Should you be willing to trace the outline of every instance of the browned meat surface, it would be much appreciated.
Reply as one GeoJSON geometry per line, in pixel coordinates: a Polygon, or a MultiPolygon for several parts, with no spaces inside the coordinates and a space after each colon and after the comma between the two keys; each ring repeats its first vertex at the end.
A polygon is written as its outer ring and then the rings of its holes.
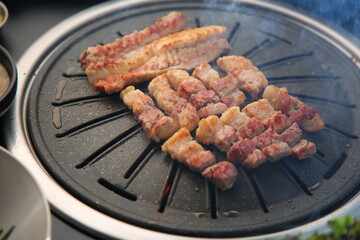
{"type": "Polygon", "coordinates": [[[228,106],[228,107],[239,106],[243,105],[246,99],[246,98],[245,94],[241,91],[237,89],[236,89],[228,95],[221,98],[220,101],[228,106]]]}
{"type": "Polygon", "coordinates": [[[267,160],[271,161],[272,162],[278,161],[280,159],[287,156],[291,155],[292,152],[290,148],[287,143],[283,142],[277,142],[279,143],[274,143],[262,149],[262,151],[266,156],[267,160]]]}
{"type": "Polygon", "coordinates": [[[209,88],[210,90],[210,83],[215,81],[219,79],[219,73],[212,68],[208,63],[204,63],[197,67],[196,67],[192,74],[192,76],[202,81],[208,90],[209,88]]]}
{"type": "Polygon", "coordinates": [[[280,135],[275,132],[272,128],[268,128],[262,133],[258,136],[254,138],[254,142],[255,141],[257,146],[261,149],[272,144],[282,141],[282,139],[280,135]]]}
{"type": "Polygon", "coordinates": [[[212,115],[199,121],[198,127],[196,130],[196,137],[199,142],[208,145],[213,144],[217,147],[222,151],[227,151],[230,147],[236,140],[237,138],[235,130],[231,126],[223,124],[217,116],[212,115]]]}
{"type": "Polygon", "coordinates": [[[132,51],[131,61],[141,62],[141,64],[126,71],[104,77],[94,85],[96,88],[101,89],[110,94],[122,90],[124,87],[149,80],[171,69],[177,69],[190,70],[202,63],[211,61],[215,59],[222,53],[230,49],[230,46],[225,38],[226,28],[222,26],[206,26],[206,27],[191,29],[169,35],[138,49],[132,51]]]}
{"type": "Polygon", "coordinates": [[[255,118],[251,118],[251,119],[247,121],[238,128],[237,133],[239,138],[252,138],[262,133],[265,129],[264,125],[261,122],[261,121],[255,118]]]}
{"type": "Polygon", "coordinates": [[[261,150],[257,149],[255,149],[252,153],[248,155],[248,156],[244,161],[242,164],[243,167],[250,168],[255,168],[264,163],[268,160],[267,159],[265,155],[261,150]]]}
{"type": "Polygon", "coordinates": [[[235,166],[231,163],[227,161],[224,161],[217,163],[205,169],[202,173],[203,177],[204,177],[210,181],[219,189],[223,191],[224,191],[231,188],[235,182],[237,178],[238,174],[238,172],[235,166]]]}
{"type": "Polygon", "coordinates": [[[202,172],[205,168],[213,164],[216,159],[210,151],[205,151],[201,145],[192,139],[189,130],[185,128],[182,128],[178,131],[162,145],[162,151],[163,151],[171,155],[171,158],[176,160],[183,164],[184,164],[193,170],[198,172],[202,172]]]}
{"type": "Polygon", "coordinates": [[[274,112],[270,114],[262,121],[267,128],[271,128],[275,130],[275,132],[280,133],[284,131],[286,129],[291,126],[292,123],[290,119],[284,114],[283,114],[279,111],[274,111],[274,112]]]}
{"type": "Polygon", "coordinates": [[[183,13],[177,12],[170,12],[167,16],[160,18],[152,25],[140,31],[136,31],[121,38],[117,38],[113,43],[109,43],[103,46],[101,44],[94,47],[90,47],[81,54],[80,59],[80,64],[83,70],[87,73],[90,83],[94,84],[100,79],[106,76],[117,74],[127,71],[127,70],[141,65],[142,61],[133,61],[136,55],[130,51],[132,51],[161,38],[167,35],[183,30],[186,26],[188,22],[187,18],[183,13]]]}
{"type": "Polygon", "coordinates": [[[177,120],[170,117],[164,115],[164,113],[155,107],[153,102],[151,98],[139,90],[134,90],[136,89],[132,86],[125,88],[121,93],[120,96],[123,101],[133,112],[135,117],[142,125],[144,129],[147,136],[156,142],[167,139],[179,129],[179,124],[177,120]]]}
{"type": "Polygon", "coordinates": [[[229,75],[227,75],[227,76],[223,78],[219,78],[219,79],[210,83],[210,89],[214,91],[215,91],[216,94],[221,97],[221,98],[229,95],[234,91],[238,89],[238,85],[236,79],[232,77],[229,75]]]}
{"type": "Polygon", "coordinates": [[[199,117],[201,118],[205,118],[209,116],[215,115],[219,115],[226,111],[228,108],[226,104],[222,103],[218,102],[220,103],[210,103],[204,107],[203,107],[198,110],[199,117]]]}
{"type": "Polygon", "coordinates": [[[231,107],[222,114],[220,118],[223,124],[231,126],[236,130],[238,130],[239,127],[247,121],[250,120],[250,117],[246,115],[247,114],[241,112],[239,107],[231,107]]]}
{"type": "Polygon", "coordinates": [[[293,156],[300,160],[307,158],[312,155],[316,153],[316,148],[315,144],[304,139],[303,139],[294,146],[291,149],[293,156]]]}
{"type": "Polygon", "coordinates": [[[294,108],[293,104],[293,100],[292,96],[289,95],[287,90],[285,87],[281,88],[277,88],[277,87],[273,85],[270,85],[265,88],[262,96],[263,98],[268,100],[275,110],[276,111],[280,111],[283,113],[288,113],[290,110],[294,108]]]}
{"type": "Polygon", "coordinates": [[[196,139],[201,143],[206,144],[204,145],[209,145],[214,143],[214,137],[217,131],[218,132],[223,126],[223,124],[222,124],[217,116],[210,116],[208,117],[200,120],[198,124],[198,128],[196,130],[196,139]]]}
{"type": "Polygon", "coordinates": [[[273,106],[276,111],[280,111],[288,115],[292,123],[298,123],[302,129],[306,130],[304,131],[315,132],[324,129],[325,124],[316,110],[308,106],[299,100],[299,99],[288,94],[287,88],[278,88],[272,85],[270,85],[265,88],[263,95],[263,98],[267,99],[272,106],[273,106]]]}
{"type": "Polygon", "coordinates": [[[139,90],[134,90],[136,89],[132,86],[125,89],[121,92],[120,97],[128,108],[133,111],[136,120],[138,118],[140,114],[146,110],[151,109],[153,109],[155,105],[153,101],[150,97],[139,90]]]}
{"type": "Polygon", "coordinates": [[[198,109],[205,106],[213,101],[214,101],[215,93],[214,91],[210,90],[202,90],[195,94],[191,95],[190,99],[189,97],[189,102],[197,109],[198,109]]]}
{"type": "Polygon", "coordinates": [[[225,56],[217,60],[217,65],[223,70],[236,80],[240,89],[249,93],[253,99],[257,99],[260,92],[268,85],[268,81],[262,72],[258,70],[258,68],[254,66],[252,62],[244,57],[238,56],[225,56]]]}
{"type": "Polygon", "coordinates": [[[302,134],[302,132],[297,123],[294,123],[287,129],[283,132],[281,133],[281,137],[282,141],[287,143],[289,146],[293,146],[295,144],[300,141],[302,134]]]}
{"type": "Polygon", "coordinates": [[[145,111],[140,114],[138,120],[142,125],[142,126],[145,131],[145,132],[149,137],[151,134],[151,132],[156,123],[163,117],[165,116],[163,112],[158,109],[154,108],[153,108],[145,111]]]}
{"type": "Polygon", "coordinates": [[[174,91],[171,87],[166,74],[163,74],[153,79],[150,83],[148,87],[150,93],[156,100],[159,107],[164,110],[166,114],[174,119],[179,122],[180,127],[185,127],[191,131],[196,128],[199,119],[197,111],[185,98],[180,97],[178,93],[174,91]]]}
{"type": "Polygon", "coordinates": [[[256,146],[256,141],[255,141],[251,139],[247,138],[245,139],[241,139],[233,144],[227,153],[227,160],[234,162],[236,162],[242,164],[247,157],[255,150],[256,146]]]}
{"type": "Polygon", "coordinates": [[[229,150],[232,144],[236,141],[237,137],[236,132],[232,127],[228,125],[224,125],[218,132],[216,132],[214,140],[214,145],[220,149],[220,150],[225,152],[229,150]]]}
{"type": "Polygon", "coordinates": [[[249,117],[254,118],[255,118],[261,121],[265,119],[271,114],[274,112],[274,109],[270,104],[267,99],[260,99],[260,100],[253,102],[249,104],[243,108],[242,112],[248,115],[249,117]]]}
{"type": "Polygon", "coordinates": [[[178,92],[180,96],[189,99],[192,95],[196,94],[201,91],[205,91],[206,89],[205,85],[199,80],[193,77],[189,76],[189,75],[186,71],[182,70],[171,70],[167,72],[167,76],[170,84],[173,89],[178,92]]]}

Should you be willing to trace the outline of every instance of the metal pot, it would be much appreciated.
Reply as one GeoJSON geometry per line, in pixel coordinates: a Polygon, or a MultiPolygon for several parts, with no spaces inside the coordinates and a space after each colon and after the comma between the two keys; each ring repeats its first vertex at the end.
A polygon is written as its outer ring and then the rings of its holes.
{"type": "Polygon", "coordinates": [[[50,234],[51,226],[49,206],[38,184],[27,169],[5,149],[0,146],[0,229],[3,229],[3,233],[0,237],[4,237],[9,230],[13,229],[9,235],[9,239],[26,239],[31,240],[50,239],[50,234]]]}

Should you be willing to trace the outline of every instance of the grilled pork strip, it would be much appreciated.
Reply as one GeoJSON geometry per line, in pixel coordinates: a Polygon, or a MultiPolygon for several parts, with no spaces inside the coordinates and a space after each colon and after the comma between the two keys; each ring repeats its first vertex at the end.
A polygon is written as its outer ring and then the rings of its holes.
{"type": "Polygon", "coordinates": [[[151,98],[138,89],[136,91],[133,86],[129,86],[121,92],[120,97],[128,108],[133,111],[135,118],[141,123],[143,128],[145,132],[148,137],[156,142],[167,139],[175,133],[179,128],[179,123],[174,119],[170,117],[164,115],[164,113],[155,107],[154,103],[151,98]]]}
{"type": "Polygon", "coordinates": [[[198,114],[196,110],[186,99],[179,96],[179,94],[172,89],[168,80],[167,74],[162,74],[151,81],[148,87],[150,93],[156,100],[159,107],[164,110],[167,115],[178,121],[181,128],[183,127],[188,129],[191,131],[196,128],[197,124],[199,120],[198,114]]]}
{"type": "Polygon", "coordinates": [[[278,88],[273,85],[268,85],[265,89],[263,93],[263,98],[268,100],[273,107],[276,111],[280,111],[285,114],[288,115],[292,123],[298,123],[303,130],[310,132],[315,132],[323,129],[325,124],[316,110],[308,106],[295,97],[291,96],[286,88],[278,88]]]}
{"type": "MultiPolygon", "coordinates": [[[[245,97],[244,93],[236,88],[224,93],[214,90],[215,91],[206,89],[205,83],[198,79],[194,77],[189,75],[186,71],[182,70],[171,70],[166,73],[168,77],[171,87],[181,96],[187,99],[192,103],[194,107],[198,109],[198,113],[200,118],[205,118],[212,115],[219,115],[228,109],[229,106],[236,106],[244,104],[245,97]]],[[[213,83],[221,82],[221,78],[216,81],[210,83],[210,87],[213,83]]]]}
{"type": "Polygon", "coordinates": [[[258,68],[254,66],[252,62],[244,57],[240,56],[225,56],[217,60],[217,65],[236,81],[240,89],[247,92],[251,95],[252,99],[257,99],[260,92],[268,85],[268,81],[262,72],[258,70],[258,68]]]}
{"type": "Polygon", "coordinates": [[[193,139],[190,134],[189,130],[185,128],[182,128],[179,130],[162,145],[162,151],[170,154],[171,158],[176,160],[192,169],[193,170],[199,172],[203,171],[205,168],[213,164],[216,159],[210,151],[205,151],[201,145],[195,141],[193,139]],[[196,163],[194,165],[191,163],[196,163]]]}
{"type": "Polygon", "coordinates": [[[208,145],[213,144],[217,147],[222,151],[228,151],[231,146],[236,140],[237,138],[235,130],[231,126],[223,124],[217,116],[213,115],[200,120],[198,126],[196,130],[196,137],[199,142],[208,145]]]}
{"type": "Polygon", "coordinates": [[[291,149],[293,156],[300,160],[304,159],[316,153],[316,148],[315,144],[311,142],[304,139],[302,139],[294,146],[291,149]]]}
{"type": "Polygon", "coordinates": [[[225,37],[226,27],[220,26],[209,26],[205,27],[186,30],[164,37],[136,50],[131,56],[131,61],[140,62],[137,66],[127,70],[126,72],[121,72],[105,77],[93,85],[97,88],[103,90],[109,94],[122,90],[124,87],[149,80],[171,69],[179,69],[190,70],[204,62],[209,62],[216,59],[223,52],[230,50],[230,46],[225,37]]]}
{"type": "Polygon", "coordinates": [[[154,24],[140,31],[136,31],[121,38],[117,38],[113,43],[109,43],[103,46],[98,44],[94,47],[90,47],[81,54],[80,59],[80,65],[87,75],[91,84],[95,83],[100,79],[110,75],[118,74],[127,71],[128,69],[140,66],[143,62],[136,59],[136,52],[130,52],[148,44],[165,36],[182,30],[187,26],[188,22],[186,15],[179,12],[170,12],[167,16],[157,19],[154,24]]]}
{"type": "Polygon", "coordinates": [[[223,191],[224,191],[231,188],[235,182],[237,178],[238,174],[238,172],[235,166],[231,163],[227,161],[223,161],[215,164],[207,168],[202,172],[202,176],[209,180],[210,181],[219,189],[223,191]]]}
{"type": "MultiPolygon", "coordinates": [[[[293,154],[296,158],[301,159],[308,157],[316,151],[316,146],[312,143],[302,142],[302,144],[298,145],[301,138],[301,130],[296,122],[292,124],[291,119],[279,111],[275,111],[267,99],[262,99],[247,105],[241,113],[239,108],[233,107],[224,112],[220,119],[225,125],[231,125],[237,130],[238,140],[232,144],[227,152],[227,160],[240,163],[243,167],[250,168],[254,168],[267,161],[275,162],[282,158],[293,154]]],[[[216,130],[208,127],[199,130],[199,133],[206,133],[205,129],[209,132],[216,130]]],[[[205,138],[210,138],[215,135],[208,133],[203,135],[204,141],[210,141],[205,138]]]]}

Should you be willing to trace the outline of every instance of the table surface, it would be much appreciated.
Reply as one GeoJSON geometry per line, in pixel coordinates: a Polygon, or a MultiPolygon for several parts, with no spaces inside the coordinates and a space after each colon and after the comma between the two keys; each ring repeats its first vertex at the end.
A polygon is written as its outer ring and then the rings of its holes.
{"type": "MultiPolygon", "coordinates": [[[[4,2],[8,7],[10,15],[8,21],[0,33],[0,44],[6,48],[11,54],[16,62],[25,51],[36,39],[58,23],[70,16],[78,12],[87,8],[103,2],[99,0],[82,0],[78,1],[64,0],[43,1],[39,0],[26,1],[24,0],[9,0],[4,2]]],[[[342,28],[350,32],[358,38],[360,38],[360,2],[349,0],[339,1],[335,0],[313,1],[307,1],[299,0],[295,1],[285,0],[271,0],[271,2],[288,5],[309,11],[325,20],[342,28]]],[[[65,220],[53,213],[52,216],[52,240],[66,239],[81,240],[95,239],[94,238],[66,222],[65,220]]],[[[2,129],[4,123],[0,121],[0,137],[2,129]]],[[[2,143],[0,138],[0,145],[2,143]]]]}

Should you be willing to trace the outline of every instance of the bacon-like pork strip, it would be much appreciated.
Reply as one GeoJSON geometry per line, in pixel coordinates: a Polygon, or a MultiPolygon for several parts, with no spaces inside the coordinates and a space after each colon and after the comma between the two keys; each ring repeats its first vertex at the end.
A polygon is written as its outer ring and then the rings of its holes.
{"type": "Polygon", "coordinates": [[[138,89],[136,91],[133,86],[129,86],[121,92],[120,97],[123,101],[133,112],[135,117],[142,125],[144,129],[147,136],[156,142],[160,142],[161,140],[165,140],[172,136],[179,128],[179,123],[171,117],[165,116],[163,112],[156,108],[151,98],[138,89]]]}
{"type": "Polygon", "coordinates": [[[239,107],[234,107],[236,106],[232,107],[231,107],[221,115],[220,119],[222,122],[224,124],[232,126],[235,130],[238,130],[240,126],[250,119],[250,117],[246,115],[247,114],[241,112],[239,107]]]}
{"type": "Polygon", "coordinates": [[[239,105],[243,104],[245,97],[244,93],[236,89],[232,89],[231,91],[224,93],[220,93],[223,95],[215,95],[215,91],[211,90],[207,90],[205,84],[200,80],[194,77],[189,75],[186,71],[182,70],[171,70],[166,73],[168,77],[171,87],[181,96],[189,100],[198,109],[199,117],[201,118],[205,118],[211,115],[219,115],[228,109],[228,106],[239,105]],[[220,100],[222,102],[217,102],[220,100]]]}
{"type": "Polygon", "coordinates": [[[325,124],[322,120],[320,116],[316,111],[316,110],[308,106],[302,102],[297,98],[290,95],[285,87],[281,88],[277,88],[277,87],[273,85],[268,85],[265,89],[263,93],[263,98],[267,99],[276,111],[280,111],[283,113],[287,114],[292,122],[292,123],[297,122],[303,130],[311,132],[315,132],[323,129],[325,124]]]}
{"type": "Polygon", "coordinates": [[[109,94],[116,92],[121,90],[128,85],[132,85],[149,80],[172,69],[177,69],[190,70],[204,62],[209,62],[217,58],[223,52],[230,50],[230,46],[225,37],[226,27],[220,26],[206,26],[206,27],[184,30],[184,31],[169,35],[153,42],[141,48],[132,51],[136,51],[131,56],[131,61],[140,62],[139,66],[132,68],[127,71],[105,77],[93,86],[104,91],[109,94]]]}
{"type": "Polygon", "coordinates": [[[245,139],[241,138],[241,139],[233,144],[227,153],[227,160],[234,162],[236,162],[242,164],[249,155],[255,150],[256,146],[256,141],[252,139],[246,138],[245,139]]]}
{"type": "Polygon", "coordinates": [[[198,172],[202,172],[206,168],[210,166],[214,163],[215,159],[214,155],[209,151],[205,151],[201,145],[194,140],[190,134],[189,130],[185,128],[182,128],[179,130],[162,145],[162,150],[170,155],[172,159],[175,159],[181,163],[187,166],[191,169],[198,172]]]}
{"type": "Polygon", "coordinates": [[[291,149],[293,156],[300,160],[304,159],[316,153],[316,148],[315,144],[304,139],[302,139],[294,146],[291,149]]]}
{"type": "Polygon", "coordinates": [[[223,191],[230,189],[232,187],[236,180],[238,175],[238,172],[235,166],[231,163],[227,161],[221,161],[207,168],[202,172],[202,176],[209,180],[210,181],[219,189],[223,191]]]}
{"type": "Polygon", "coordinates": [[[201,118],[205,118],[214,115],[219,115],[226,111],[228,108],[226,104],[220,102],[218,103],[210,103],[198,110],[199,116],[201,118]]]}
{"type": "Polygon", "coordinates": [[[307,157],[314,153],[315,144],[306,144],[298,145],[293,152],[291,148],[301,140],[301,130],[297,123],[292,123],[291,119],[279,111],[275,111],[267,99],[261,99],[246,106],[241,113],[238,108],[232,108],[225,112],[221,118],[225,124],[230,124],[240,118],[240,124],[235,124],[239,140],[232,145],[227,153],[227,160],[240,163],[243,167],[254,168],[267,161],[275,162],[282,158],[293,154],[296,158],[307,157]],[[241,115],[246,113],[248,119],[244,121],[241,115]]]}
{"type": "Polygon", "coordinates": [[[212,68],[208,63],[204,63],[195,69],[192,75],[200,80],[204,83],[207,88],[213,90],[221,98],[220,100],[229,107],[242,105],[245,102],[246,98],[245,94],[239,90],[238,82],[233,78],[231,76],[227,76],[223,78],[219,78],[219,73],[212,68]]]}
{"type": "Polygon", "coordinates": [[[211,151],[205,151],[202,146],[195,141],[191,136],[189,130],[185,128],[182,128],[177,132],[162,145],[162,150],[170,155],[174,159],[185,165],[191,169],[202,174],[202,176],[213,183],[219,189],[224,191],[231,188],[235,182],[238,175],[238,172],[236,168],[232,163],[225,161],[214,164],[215,158],[211,151]]]}
{"type": "Polygon", "coordinates": [[[167,115],[170,116],[179,122],[180,127],[189,129],[191,131],[196,128],[197,124],[199,120],[198,114],[195,108],[185,99],[179,96],[178,93],[173,90],[170,85],[166,73],[153,79],[150,83],[148,87],[150,93],[156,100],[159,107],[164,110],[167,115]]]}
{"type": "Polygon", "coordinates": [[[170,12],[168,15],[158,19],[154,24],[140,31],[136,31],[121,38],[117,38],[113,43],[109,43],[103,46],[101,44],[94,47],[90,47],[81,54],[80,59],[80,65],[87,75],[91,84],[95,84],[100,79],[110,75],[119,74],[129,70],[131,68],[141,66],[146,60],[146,58],[150,58],[153,55],[141,54],[137,53],[146,51],[146,48],[142,48],[144,46],[167,35],[183,30],[188,23],[187,17],[183,13],[177,12],[170,12]],[[141,48],[143,51],[134,51],[141,48]]]}
{"type": "Polygon", "coordinates": [[[268,81],[262,72],[258,70],[258,68],[254,66],[252,62],[244,57],[240,56],[225,56],[217,60],[217,65],[236,81],[240,89],[247,92],[251,95],[252,99],[257,99],[260,92],[268,85],[268,81]]]}
{"type": "Polygon", "coordinates": [[[196,137],[199,142],[208,145],[213,144],[218,147],[222,151],[227,151],[236,140],[237,138],[235,130],[231,126],[223,124],[217,116],[212,115],[199,121],[198,127],[196,130],[196,137]]]}
{"type": "Polygon", "coordinates": [[[220,78],[219,73],[212,68],[208,63],[204,63],[197,67],[194,71],[192,76],[202,81],[207,88],[215,92],[219,98],[219,102],[220,101],[225,104],[229,107],[236,106],[240,106],[244,104],[246,97],[244,93],[238,89],[237,83],[235,82],[229,77],[220,78]]]}
{"type": "Polygon", "coordinates": [[[204,63],[197,67],[196,67],[192,74],[192,76],[202,81],[205,85],[208,90],[210,87],[210,83],[215,81],[219,79],[219,73],[215,70],[207,63],[204,63]]]}

